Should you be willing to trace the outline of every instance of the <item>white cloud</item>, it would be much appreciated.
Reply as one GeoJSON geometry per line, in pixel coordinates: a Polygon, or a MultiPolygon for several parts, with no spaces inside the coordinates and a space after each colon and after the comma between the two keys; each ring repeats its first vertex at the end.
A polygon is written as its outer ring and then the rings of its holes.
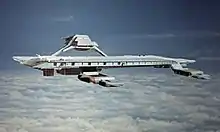
{"type": "Polygon", "coordinates": [[[48,78],[44,78],[39,74],[21,74],[5,73],[0,75],[0,131],[7,132],[50,132],[54,131],[61,132],[68,132],[77,131],[88,132],[92,131],[97,132],[121,132],[160,131],[174,132],[179,131],[215,131],[220,130],[219,124],[220,120],[219,114],[220,112],[219,102],[220,94],[218,88],[220,84],[219,75],[213,80],[206,82],[171,74],[155,73],[145,71],[141,73],[136,72],[130,76],[129,73],[123,74],[111,73],[121,81],[125,82],[125,86],[113,89],[103,88],[97,85],[88,84],[78,81],[76,77],[70,76],[60,76],[48,78]],[[206,122],[213,122],[211,124],[206,122]]]}
{"type": "Polygon", "coordinates": [[[198,60],[212,61],[220,61],[220,57],[199,57],[198,60]]]}
{"type": "Polygon", "coordinates": [[[65,16],[55,17],[54,16],[53,21],[60,22],[69,22],[74,20],[74,18],[71,14],[70,16],[65,16]]]}
{"type": "Polygon", "coordinates": [[[211,37],[220,37],[220,33],[219,32],[205,31],[181,31],[177,32],[172,32],[164,33],[160,33],[150,34],[152,33],[140,34],[128,35],[127,37],[134,39],[164,39],[168,38],[181,37],[192,37],[196,38],[211,37]]]}
{"type": "Polygon", "coordinates": [[[163,38],[161,39],[165,38],[169,38],[176,37],[175,34],[167,33],[163,34],[146,34],[132,35],[131,38],[140,39],[144,39],[142,38],[147,39],[149,38],[150,39],[158,39],[163,38]]]}

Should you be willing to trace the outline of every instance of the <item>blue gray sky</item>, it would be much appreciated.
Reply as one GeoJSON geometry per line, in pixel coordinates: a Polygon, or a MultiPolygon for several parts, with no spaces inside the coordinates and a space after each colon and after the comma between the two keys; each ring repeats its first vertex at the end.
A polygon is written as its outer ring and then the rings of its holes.
{"type": "Polygon", "coordinates": [[[12,0],[2,0],[0,7],[0,46],[0,59],[6,63],[0,66],[2,68],[14,68],[16,64],[10,59],[14,55],[23,55],[50,54],[62,46],[62,42],[61,37],[73,34],[87,34],[101,46],[104,51],[111,55],[132,54],[155,54],[168,56],[185,57],[202,60],[215,62],[219,60],[220,55],[219,51],[220,33],[220,7],[220,2],[214,0],[210,1],[200,0],[139,0],[88,0],[67,0],[63,1],[59,0],[34,0],[36,1],[22,0],[18,1],[12,0]]]}
{"type": "Polygon", "coordinates": [[[216,131],[220,132],[220,91],[219,87],[220,83],[220,71],[219,67],[220,61],[220,25],[220,2],[216,0],[119,0],[1,0],[0,9],[0,60],[0,132],[23,131],[39,131],[43,132],[54,131],[113,131],[124,131],[128,132],[145,131],[185,132],[192,131],[216,131]],[[102,88],[96,85],[80,82],[77,77],[61,76],[57,76],[50,78],[41,76],[42,72],[36,72],[31,69],[12,61],[12,55],[33,55],[37,54],[46,55],[56,51],[60,47],[64,45],[60,37],[74,34],[88,34],[108,55],[137,54],[153,54],[177,57],[184,57],[199,60],[194,64],[189,67],[196,67],[211,75],[212,80],[197,80],[175,75],[167,69],[152,69],[145,71],[146,68],[133,69],[118,69],[103,71],[109,75],[114,76],[118,82],[125,83],[121,88],[110,89],[102,88]]]}

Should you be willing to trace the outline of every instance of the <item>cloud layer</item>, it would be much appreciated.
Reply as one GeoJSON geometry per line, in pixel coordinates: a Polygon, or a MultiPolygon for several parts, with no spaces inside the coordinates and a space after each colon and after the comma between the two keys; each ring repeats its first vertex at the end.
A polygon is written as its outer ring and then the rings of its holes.
{"type": "Polygon", "coordinates": [[[66,132],[79,131],[109,132],[126,132],[157,131],[169,132],[200,131],[216,131],[220,132],[220,104],[219,75],[214,75],[212,81],[200,81],[174,75],[170,73],[158,73],[145,71],[145,73],[140,72],[132,73],[124,73],[120,74],[112,72],[114,76],[125,83],[123,87],[111,89],[100,87],[96,85],[89,84],[78,81],[76,77],[70,76],[42,77],[40,74],[32,73],[26,73],[8,72],[1,73],[0,82],[0,132],[36,132],[40,131],[45,132],[66,132]]]}
{"type": "Polygon", "coordinates": [[[126,36],[132,39],[158,39],[175,38],[187,38],[185,37],[190,38],[202,38],[206,37],[205,38],[209,37],[213,38],[211,37],[220,37],[220,33],[219,32],[207,31],[183,31],[179,32],[175,32],[161,33],[159,33],[151,34],[153,33],[138,34],[128,35],[126,36]]]}

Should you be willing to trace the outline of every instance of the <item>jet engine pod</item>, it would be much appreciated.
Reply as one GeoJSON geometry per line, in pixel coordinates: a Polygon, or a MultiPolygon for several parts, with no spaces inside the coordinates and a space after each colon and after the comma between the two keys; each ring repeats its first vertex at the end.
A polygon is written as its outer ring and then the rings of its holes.
{"type": "Polygon", "coordinates": [[[78,75],[78,79],[81,81],[89,83],[99,84],[100,86],[107,87],[118,87],[124,85],[120,83],[114,83],[110,82],[110,80],[114,80],[116,78],[112,77],[105,76],[99,77],[95,77],[95,75],[93,76],[83,74],[79,74],[81,75],[78,75]]]}
{"type": "Polygon", "coordinates": [[[191,76],[192,75],[191,72],[182,70],[173,69],[174,73],[177,74],[185,76],[191,76]]]}
{"type": "Polygon", "coordinates": [[[124,85],[121,83],[113,83],[109,81],[106,81],[102,80],[98,82],[98,84],[104,87],[119,87],[124,85]]]}
{"type": "Polygon", "coordinates": [[[210,79],[210,75],[206,74],[195,74],[197,75],[192,75],[192,77],[198,79],[202,79],[206,80],[210,79]]]}
{"type": "Polygon", "coordinates": [[[95,83],[95,81],[94,77],[86,75],[80,74],[79,76],[78,74],[78,79],[81,81],[85,82],[90,83],[90,82],[95,83]]]}
{"type": "Polygon", "coordinates": [[[100,76],[96,77],[98,76],[95,77],[95,74],[94,76],[90,75],[80,74],[79,76],[78,74],[78,79],[85,82],[90,83],[91,82],[95,84],[97,84],[101,81],[108,81],[116,79],[113,77],[107,77],[109,76],[103,77],[98,77],[100,76]]]}

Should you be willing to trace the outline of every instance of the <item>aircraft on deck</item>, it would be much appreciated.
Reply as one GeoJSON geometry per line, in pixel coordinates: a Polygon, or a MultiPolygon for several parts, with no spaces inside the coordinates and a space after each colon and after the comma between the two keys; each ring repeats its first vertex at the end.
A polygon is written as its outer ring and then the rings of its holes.
{"type": "Polygon", "coordinates": [[[114,68],[133,67],[142,67],[165,68],[170,68],[176,74],[201,79],[209,79],[209,75],[203,73],[203,71],[186,68],[187,64],[196,62],[193,60],[178,58],[169,58],[160,56],[150,55],[139,55],[135,56],[131,55],[119,56],[107,56],[103,51],[98,48],[98,44],[90,39],[88,35],[71,35],[73,36],[64,37],[65,45],[60,49],[56,52],[51,55],[47,56],[42,56],[38,55],[34,56],[13,56],[13,59],[21,64],[43,71],[43,76],[53,76],[57,74],[68,75],[78,75],[78,79],[85,82],[90,83],[98,84],[105,87],[115,87],[122,86],[122,83],[115,83],[111,81],[116,79],[100,72],[104,69],[114,68]],[[58,56],[62,53],[73,49],[80,51],[84,51],[93,50],[99,53],[102,56],[58,56]]]}

